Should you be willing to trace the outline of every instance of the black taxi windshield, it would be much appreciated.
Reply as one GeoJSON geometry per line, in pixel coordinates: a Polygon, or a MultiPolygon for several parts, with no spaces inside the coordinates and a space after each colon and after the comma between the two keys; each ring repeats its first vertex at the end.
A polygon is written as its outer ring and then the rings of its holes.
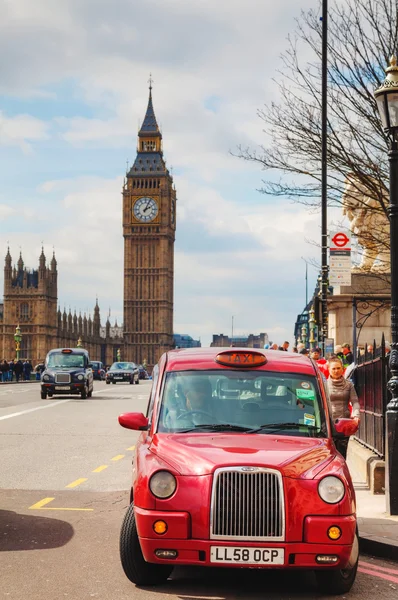
{"type": "Polygon", "coordinates": [[[82,354],[66,354],[61,352],[57,353],[53,353],[48,356],[47,363],[47,368],[84,368],[85,364],[85,356],[82,354]]]}
{"type": "Polygon", "coordinates": [[[322,401],[315,376],[260,371],[252,372],[218,370],[197,372],[187,371],[167,373],[159,413],[157,431],[162,432],[223,431],[302,436],[309,437],[328,437],[322,401]]]}

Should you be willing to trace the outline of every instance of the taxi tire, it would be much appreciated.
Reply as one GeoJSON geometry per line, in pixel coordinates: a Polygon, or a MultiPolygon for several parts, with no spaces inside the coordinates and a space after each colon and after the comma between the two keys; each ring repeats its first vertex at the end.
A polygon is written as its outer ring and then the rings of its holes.
{"type": "Polygon", "coordinates": [[[84,389],[82,390],[80,395],[82,400],[87,398],[87,390],[86,388],[82,388],[84,389]]]}
{"type": "Polygon", "coordinates": [[[359,555],[359,548],[358,531],[356,531],[351,558],[355,554],[352,568],[343,570],[334,570],[336,569],[315,571],[318,589],[321,593],[329,596],[335,593],[335,595],[348,593],[354,583],[356,576],[358,567],[359,555]]]}
{"type": "Polygon", "coordinates": [[[137,378],[135,382],[135,383],[137,386],[140,382],[139,378],[137,378]]]}
{"type": "Polygon", "coordinates": [[[92,396],[92,394],[93,390],[89,391],[87,393],[87,398],[91,398],[92,396]]]}
{"type": "Polygon", "coordinates": [[[45,400],[47,397],[47,396],[46,392],[41,392],[41,399],[45,400]]]}
{"type": "Polygon", "coordinates": [[[137,585],[142,586],[155,586],[164,583],[168,578],[173,570],[173,566],[151,563],[146,562],[141,551],[135,519],[133,502],[131,503],[126,513],[122,524],[120,536],[120,556],[123,569],[128,579],[137,585]]]}
{"type": "Polygon", "coordinates": [[[110,381],[106,380],[106,384],[110,384],[110,381]]]}

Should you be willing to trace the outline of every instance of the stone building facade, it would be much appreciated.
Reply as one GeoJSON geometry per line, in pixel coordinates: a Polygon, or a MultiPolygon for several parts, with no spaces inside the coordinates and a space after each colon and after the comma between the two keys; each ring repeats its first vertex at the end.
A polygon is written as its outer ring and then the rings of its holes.
{"type": "Polygon", "coordinates": [[[16,327],[20,326],[22,337],[20,355],[21,359],[29,359],[35,364],[42,362],[50,349],[60,347],[76,347],[80,337],[84,348],[88,350],[91,360],[100,360],[106,364],[110,364],[115,361],[118,349],[123,349],[123,328],[116,325],[112,327],[108,317],[105,327],[101,327],[100,310],[97,300],[93,312],[93,317],[64,311],[58,309],[58,276],[57,263],[54,253],[48,267],[43,249],[39,258],[39,268],[35,270],[26,269],[21,254],[16,265],[12,266],[12,259],[9,248],[5,259],[4,276],[4,299],[0,309],[0,325],[1,359],[15,359],[15,346],[14,335],[16,327]]]}
{"type": "Polygon", "coordinates": [[[173,329],[174,246],[176,222],[176,191],[163,156],[162,135],[157,123],[152,102],[152,88],[150,84],[149,99],[146,114],[138,135],[137,155],[133,165],[127,174],[122,190],[123,200],[124,272],[124,354],[127,360],[133,360],[138,363],[146,362],[150,370],[162,353],[174,347],[173,329]]]}

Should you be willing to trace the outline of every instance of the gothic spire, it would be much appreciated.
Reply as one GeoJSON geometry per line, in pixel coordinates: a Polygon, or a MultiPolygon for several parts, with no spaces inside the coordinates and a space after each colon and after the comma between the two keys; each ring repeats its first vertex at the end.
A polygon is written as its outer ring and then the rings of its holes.
{"type": "Polygon", "coordinates": [[[152,99],[152,80],[150,77],[149,96],[148,104],[144,120],[140,130],[138,134],[140,138],[143,137],[155,135],[158,137],[162,137],[157,123],[156,118],[154,111],[152,99]]]}
{"type": "Polygon", "coordinates": [[[11,268],[12,264],[12,259],[10,253],[10,249],[8,245],[7,253],[5,259],[5,266],[9,268],[11,268]]]}
{"type": "Polygon", "coordinates": [[[22,271],[24,267],[24,263],[22,258],[22,254],[20,250],[20,256],[17,264],[19,272],[20,271],[22,271]]]}

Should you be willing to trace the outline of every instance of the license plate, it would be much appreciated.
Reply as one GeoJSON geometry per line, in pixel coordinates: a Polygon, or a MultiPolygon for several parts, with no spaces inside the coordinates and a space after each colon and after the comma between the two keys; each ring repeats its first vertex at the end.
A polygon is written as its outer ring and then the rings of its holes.
{"type": "Polygon", "coordinates": [[[284,549],[278,548],[261,548],[251,547],[249,548],[225,546],[212,546],[210,554],[210,562],[215,563],[259,565],[284,565],[284,549]]]}
{"type": "Polygon", "coordinates": [[[70,390],[70,386],[64,386],[56,385],[55,388],[57,390],[70,390]]]}
{"type": "Polygon", "coordinates": [[[118,376],[113,378],[116,380],[121,380],[124,378],[120,376],[118,376]]]}

